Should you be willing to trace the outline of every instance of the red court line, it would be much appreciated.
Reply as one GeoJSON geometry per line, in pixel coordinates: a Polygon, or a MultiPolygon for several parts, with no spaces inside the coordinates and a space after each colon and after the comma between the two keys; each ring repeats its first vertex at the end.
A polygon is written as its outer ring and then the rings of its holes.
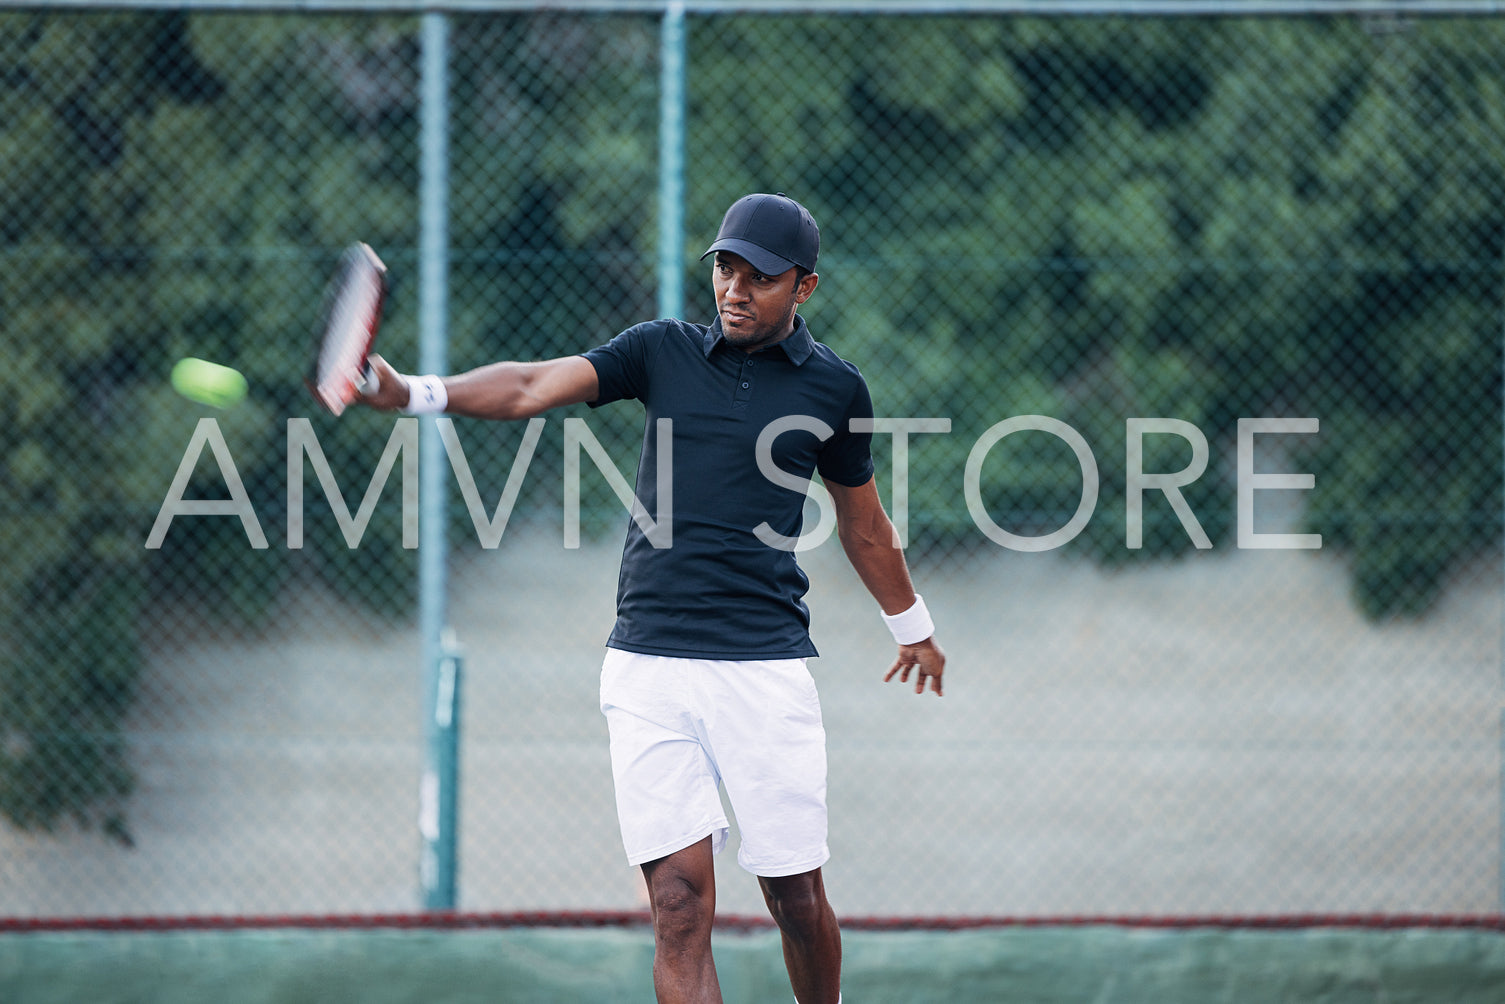
{"type": "MultiPolygon", "coordinates": [[[[0,918],[0,933],[91,931],[118,932],[232,931],[275,929],[332,930],[408,929],[417,930],[495,929],[525,927],[582,928],[649,926],[648,911],[558,911],[482,912],[436,911],[432,912],[331,915],[160,915],[156,916],[0,918]]],[[[885,932],[1103,926],[1151,929],[1209,929],[1290,930],[1321,928],[1340,928],[1382,930],[1411,928],[1492,930],[1505,932],[1505,914],[1291,914],[1283,915],[1196,915],[1174,916],[1096,915],[1048,916],[887,916],[841,918],[843,930],[885,932]]],[[[773,922],[765,916],[729,915],[716,919],[719,931],[752,931],[770,929],[773,922]]]]}
{"type": "Polygon", "coordinates": [[[1155,929],[1277,929],[1345,928],[1362,929],[1412,929],[1416,928],[1505,930],[1505,914],[1290,914],[1286,915],[1076,915],[1029,917],[874,917],[841,919],[842,929],[875,931],[896,930],[959,930],[1005,927],[1077,927],[1100,926],[1155,929]]]}

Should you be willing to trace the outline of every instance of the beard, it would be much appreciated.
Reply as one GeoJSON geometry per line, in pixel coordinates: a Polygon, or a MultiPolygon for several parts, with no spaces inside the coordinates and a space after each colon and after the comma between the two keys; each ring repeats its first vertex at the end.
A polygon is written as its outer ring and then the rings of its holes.
{"type": "Polygon", "coordinates": [[[740,311],[735,311],[730,324],[727,316],[718,307],[718,315],[721,321],[722,335],[728,344],[748,352],[780,341],[791,332],[797,304],[792,299],[786,308],[771,322],[762,322],[757,315],[748,317],[740,311]]]}

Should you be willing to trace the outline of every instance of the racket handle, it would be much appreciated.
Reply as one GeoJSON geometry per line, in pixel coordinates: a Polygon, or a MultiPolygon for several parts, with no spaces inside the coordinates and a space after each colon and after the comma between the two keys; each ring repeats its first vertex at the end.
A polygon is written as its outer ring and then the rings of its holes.
{"type": "Polygon", "coordinates": [[[357,391],[364,396],[375,393],[380,387],[379,377],[369,361],[364,363],[360,377],[356,384],[357,391]]]}

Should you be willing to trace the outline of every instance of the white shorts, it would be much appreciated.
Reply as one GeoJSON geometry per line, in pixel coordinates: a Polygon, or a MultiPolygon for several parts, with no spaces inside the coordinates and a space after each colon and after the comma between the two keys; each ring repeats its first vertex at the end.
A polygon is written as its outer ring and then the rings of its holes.
{"type": "Polygon", "coordinates": [[[629,863],[638,866],[689,846],[710,835],[717,854],[724,847],[729,827],[717,786],[724,783],[741,834],[739,865],[756,875],[773,878],[817,869],[828,860],[825,735],[815,686],[804,660],[728,661],[660,657],[608,649],[601,676],[601,708],[607,719],[620,827],[629,863]]]}

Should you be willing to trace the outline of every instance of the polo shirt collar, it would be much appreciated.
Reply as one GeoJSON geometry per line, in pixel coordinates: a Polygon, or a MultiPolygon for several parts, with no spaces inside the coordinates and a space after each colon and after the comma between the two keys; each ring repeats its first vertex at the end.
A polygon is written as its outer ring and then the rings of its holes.
{"type": "MultiPolygon", "coordinates": [[[[796,312],[794,329],[789,336],[770,348],[782,349],[791,362],[797,366],[803,364],[813,352],[813,340],[803,317],[796,312]]],[[[725,341],[719,315],[707,330],[703,340],[703,352],[708,358],[717,345],[725,341]]]]}

